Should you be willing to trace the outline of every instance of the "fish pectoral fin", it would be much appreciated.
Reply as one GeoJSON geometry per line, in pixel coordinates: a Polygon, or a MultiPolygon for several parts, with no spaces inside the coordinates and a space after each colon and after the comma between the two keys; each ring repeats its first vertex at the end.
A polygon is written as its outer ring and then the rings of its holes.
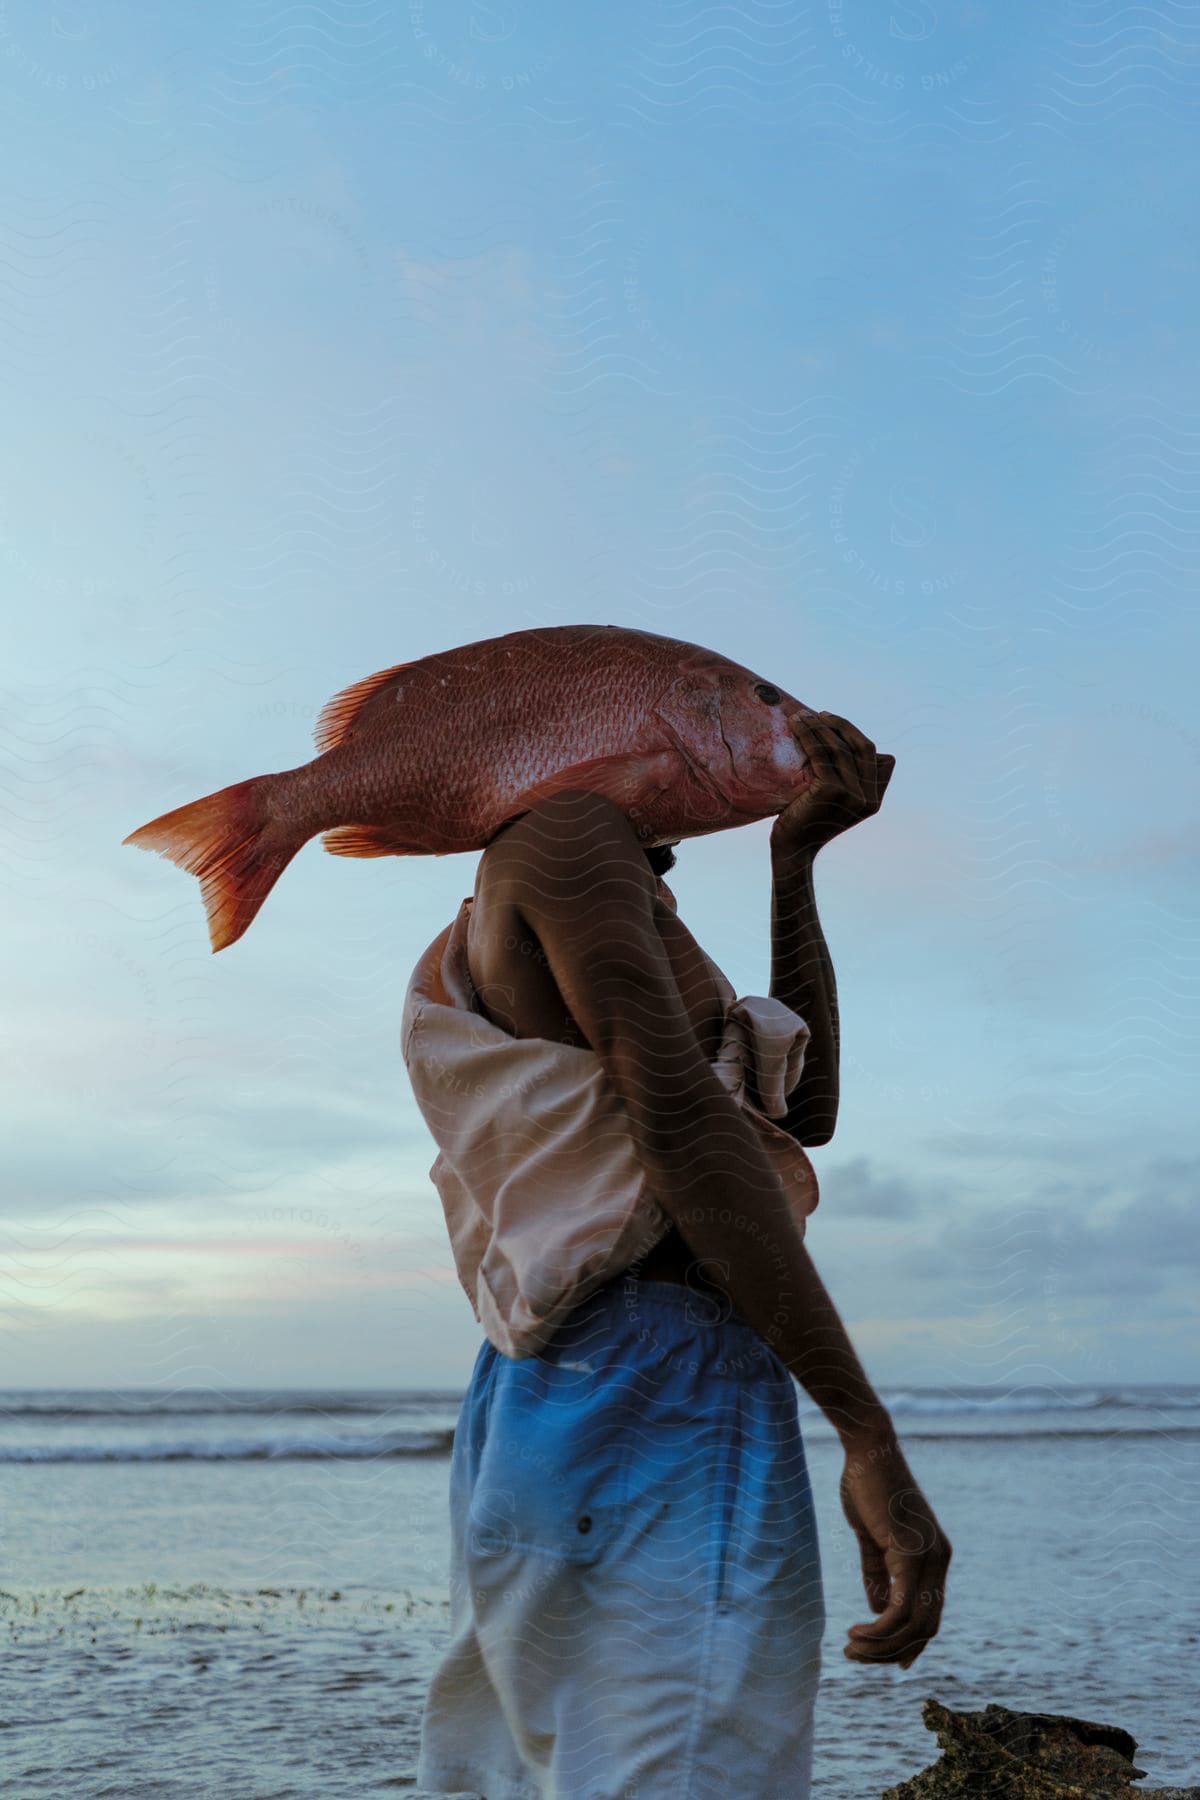
{"type": "Polygon", "coordinates": [[[347,825],[326,831],[322,836],[322,845],[331,854],[354,858],[371,858],[412,853],[410,847],[399,840],[394,826],[347,825]]]}
{"type": "Polygon", "coordinates": [[[652,752],[632,753],[621,756],[605,756],[586,760],[558,771],[521,794],[519,808],[524,811],[553,794],[574,789],[602,794],[623,809],[630,809],[630,817],[636,825],[632,809],[635,801],[641,811],[684,772],[684,760],[677,751],[670,749],[652,752]]]}

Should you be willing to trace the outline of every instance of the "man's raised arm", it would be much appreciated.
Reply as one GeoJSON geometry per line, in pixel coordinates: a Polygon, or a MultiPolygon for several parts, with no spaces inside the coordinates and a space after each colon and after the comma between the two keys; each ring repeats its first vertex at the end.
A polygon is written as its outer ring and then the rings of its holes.
{"type": "Polygon", "coordinates": [[[797,716],[790,725],[812,773],[811,785],[777,817],[771,831],[772,885],[771,930],[772,945],[771,992],[805,1019],[811,1033],[800,1082],[790,1096],[787,1117],[778,1122],[803,1144],[815,1147],[830,1142],[835,1129],[839,1104],[840,1031],[834,970],[818,917],[813,869],[816,854],[829,840],[878,812],[896,763],[893,755],[877,753],[874,743],[848,720],[828,711],[797,716]]]}

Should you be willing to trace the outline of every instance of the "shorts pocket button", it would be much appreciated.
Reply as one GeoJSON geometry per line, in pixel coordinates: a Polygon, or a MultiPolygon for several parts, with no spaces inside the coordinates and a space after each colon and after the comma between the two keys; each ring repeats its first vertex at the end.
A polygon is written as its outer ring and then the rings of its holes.
{"type": "Polygon", "coordinates": [[[591,1530],[592,1522],[590,1515],[584,1514],[577,1521],[577,1530],[582,1534],[586,1534],[591,1530]]]}

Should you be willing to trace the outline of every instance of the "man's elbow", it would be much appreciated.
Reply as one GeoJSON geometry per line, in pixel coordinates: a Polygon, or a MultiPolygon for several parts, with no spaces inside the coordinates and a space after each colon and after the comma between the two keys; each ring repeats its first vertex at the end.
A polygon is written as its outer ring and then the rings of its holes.
{"type": "Polygon", "coordinates": [[[821,1147],[830,1143],[835,1133],[837,1114],[836,1107],[831,1108],[827,1103],[818,1107],[810,1105],[796,1111],[784,1123],[784,1127],[803,1148],[821,1147]]]}

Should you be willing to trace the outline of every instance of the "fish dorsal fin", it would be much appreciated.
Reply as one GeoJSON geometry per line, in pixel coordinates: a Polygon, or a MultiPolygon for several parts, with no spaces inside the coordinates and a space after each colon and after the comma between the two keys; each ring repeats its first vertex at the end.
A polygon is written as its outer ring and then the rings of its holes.
{"type": "Polygon", "coordinates": [[[412,665],[405,663],[378,672],[355,683],[335,695],[323,708],[318,717],[314,732],[314,738],[318,751],[322,753],[334,748],[344,742],[362,709],[374,695],[402,670],[412,665]]]}

